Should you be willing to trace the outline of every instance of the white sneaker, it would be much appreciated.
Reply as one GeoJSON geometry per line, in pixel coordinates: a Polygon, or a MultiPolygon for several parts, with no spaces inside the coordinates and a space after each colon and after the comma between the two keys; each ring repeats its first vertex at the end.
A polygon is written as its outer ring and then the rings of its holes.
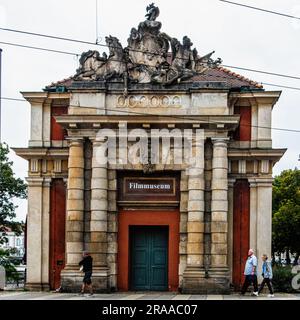
{"type": "Polygon", "coordinates": [[[268,297],[273,298],[274,296],[274,294],[268,294],[268,297]]]}
{"type": "Polygon", "coordinates": [[[252,295],[258,297],[259,296],[258,292],[253,292],[252,295]]]}

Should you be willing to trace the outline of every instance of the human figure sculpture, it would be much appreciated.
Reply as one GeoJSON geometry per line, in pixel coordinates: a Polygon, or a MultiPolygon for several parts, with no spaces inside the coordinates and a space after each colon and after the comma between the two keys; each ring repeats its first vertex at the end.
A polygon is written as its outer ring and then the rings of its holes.
{"type": "Polygon", "coordinates": [[[145,16],[147,20],[151,21],[155,21],[156,19],[159,15],[159,8],[154,5],[154,3],[152,3],[146,7],[147,14],[145,16]]]}

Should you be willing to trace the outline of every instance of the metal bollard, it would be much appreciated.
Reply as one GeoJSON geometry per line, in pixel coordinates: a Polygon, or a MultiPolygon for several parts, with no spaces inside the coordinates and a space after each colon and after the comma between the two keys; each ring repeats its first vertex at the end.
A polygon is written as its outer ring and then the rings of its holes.
{"type": "Polygon", "coordinates": [[[4,290],[6,279],[6,272],[4,267],[0,265],[0,290],[4,290]]]}

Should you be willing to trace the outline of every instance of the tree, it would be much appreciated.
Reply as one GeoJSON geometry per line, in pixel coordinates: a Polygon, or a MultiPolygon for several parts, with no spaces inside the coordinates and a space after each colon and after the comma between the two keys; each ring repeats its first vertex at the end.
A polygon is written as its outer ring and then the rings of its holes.
{"type": "Polygon", "coordinates": [[[273,252],[280,253],[287,252],[287,261],[289,264],[289,253],[295,254],[295,262],[298,258],[300,253],[300,171],[296,168],[293,170],[286,170],[274,179],[273,186],[273,220],[272,218],[273,228],[272,236],[273,244],[273,252]]]}
{"type": "Polygon", "coordinates": [[[13,162],[8,160],[9,148],[6,143],[0,143],[0,244],[6,242],[7,240],[5,236],[6,235],[7,227],[19,234],[22,230],[22,224],[14,220],[16,217],[15,209],[17,208],[13,201],[16,198],[23,198],[23,199],[27,197],[27,192],[26,194],[27,187],[23,180],[15,177],[12,168],[13,162]]]}

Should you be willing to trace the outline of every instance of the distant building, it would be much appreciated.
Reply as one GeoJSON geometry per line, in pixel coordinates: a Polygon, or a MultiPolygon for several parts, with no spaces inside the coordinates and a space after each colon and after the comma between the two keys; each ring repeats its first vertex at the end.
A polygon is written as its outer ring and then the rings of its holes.
{"type": "MultiPolygon", "coordinates": [[[[94,263],[93,284],[96,291],[160,290],[179,291],[187,293],[229,293],[231,284],[238,290],[243,280],[243,271],[248,249],[253,248],[258,257],[265,253],[271,256],[272,185],[272,168],[286,150],[272,147],[271,124],[273,108],[280,96],[281,91],[267,91],[259,84],[220,66],[220,59],[213,60],[210,54],[199,56],[190,39],[186,35],[181,42],[160,31],[162,24],[155,20],[160,10],[151,4],[147,19],[131,30],[126,49],[114,36],[106,37],[109,55],[90,50],[82,54],[79,67],[73,77],[54,83],[37,92],[22,92],[23,96],[31,105],[31,136],[27,148],[13,148],[17,154],[29,162],[28,176],[27,269],[26,287],[31,290],[47,290],[62,287],[62,291],[79,291],[83,280],[78,265],[84,249],[92,255],[94,263]]],[[[228,35],[228,47],[235,39],[228,35]]]]}
{"type": "Polygon", "coordinates": [[[6,237],[8,241],[2,244],[0,244],[0,248],[7,249],[15,249],[15,255],[13,256],[23,258],[25,253],[24,238],[24,232],[23,232],[19,235],[18,235],[9,228],[8,227],[6,233],[5,237],[6,237]]]}

